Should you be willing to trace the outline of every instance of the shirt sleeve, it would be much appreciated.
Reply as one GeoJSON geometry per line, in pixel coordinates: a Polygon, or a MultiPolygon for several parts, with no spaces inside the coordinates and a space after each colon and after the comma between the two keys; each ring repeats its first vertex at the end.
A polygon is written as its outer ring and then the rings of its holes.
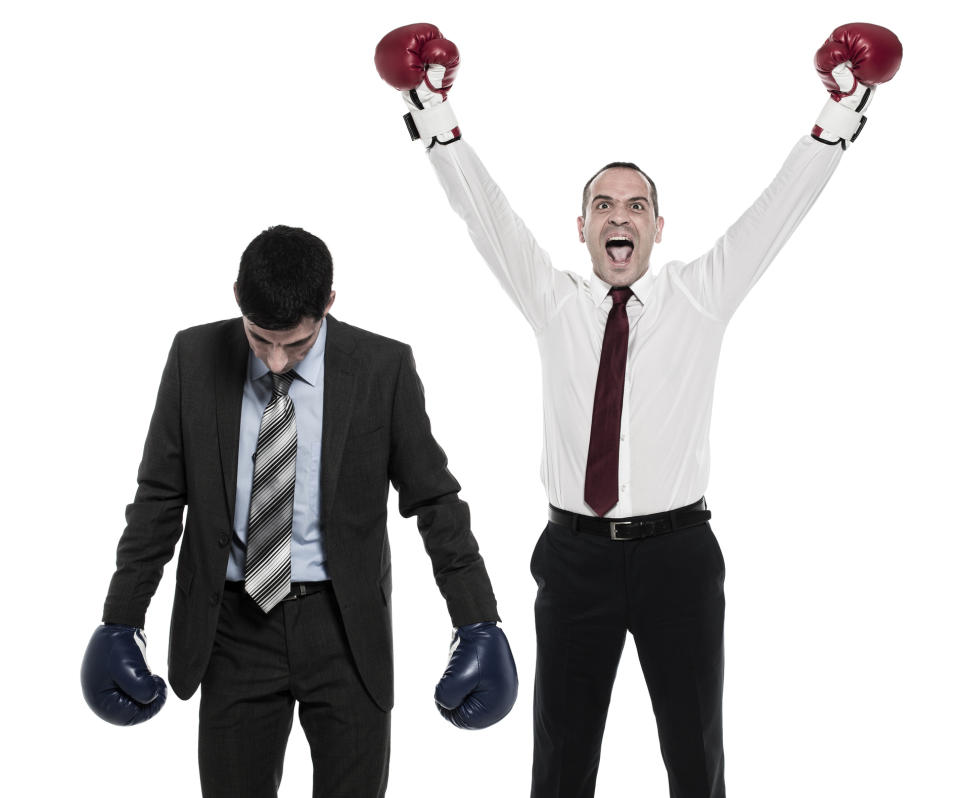
{"type": "Polygon", "coordinates": [[[696,260],[682,266],[676,271],[676,276],[691,299],[705,313],[721,321],[727,321],[808,212],[833,173],[842,155],[841,147],[826,145],[806,135],[795,146],[773,181],[744,214],[720,237],[711,250],[696,260]]]}
{"type": "Polygon", "coordinates": [[[536,332],[541,331],[565,299],[575,293],[577,285],[575,275],[555,270],[549,257],[514,211],[471,147],[463,139],[444,146],[434,146],[428,154],[454,211],[464,219],[476,247],[504,289],[536,332]]]}

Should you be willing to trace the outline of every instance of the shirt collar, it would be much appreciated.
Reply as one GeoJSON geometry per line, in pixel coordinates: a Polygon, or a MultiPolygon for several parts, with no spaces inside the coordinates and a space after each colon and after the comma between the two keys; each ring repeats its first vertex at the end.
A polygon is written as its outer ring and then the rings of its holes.
{"type": "MultiPolygon", "coordinates": [[[[654,276],[649,267],[641,277],[629,286],[634,296],[644,306],[651,292],[654,276]]],[[[600,306],[607,297],[612,286],[601,279],[596,273],[592,271],[590,281],[590,288],[591,296],[596,307],[600,306]]]]}
{"type": "MultiPolygon", "coordinates": [[[[323,366],[327,331],[328,325],[325,318],[316,340],[306,356],[293,370],[296,375],[311,386],[316,386],[323,366]]],[[[251,349],[248,356],[248,371],[251,381],[259,380],[269,373],[269,369],[260,359],[256,357],[251,349]]]]}

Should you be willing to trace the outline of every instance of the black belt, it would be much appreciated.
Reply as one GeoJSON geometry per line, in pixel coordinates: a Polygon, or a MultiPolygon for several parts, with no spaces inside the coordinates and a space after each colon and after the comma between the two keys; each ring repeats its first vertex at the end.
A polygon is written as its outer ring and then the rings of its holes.
{"type": "Polygon", "coordinates": [[[608,538],[612,540],[635,540],[666,534],[683,528],[705,523],[711,518],[711,513],[708,509],[704,498],[694,503],[669,511],[627,518],[601,518],[576,514],[549,505],[548,518],[550,522],[569,528],[575,531],[608,538]]]}
{"type": "MultiPolygon", "coordinates": [[[[282,601],[289,601],[294,600],[329,589],[331,586],[331,580],[324,581],[304,582],[295,582],[291,583],[291,590],[289,594],[282,599],[282,601]]],[[[240,581],[227,581],[225,584],[225,589],[237,592],[245,592],[244,582],[240,581]]]]}

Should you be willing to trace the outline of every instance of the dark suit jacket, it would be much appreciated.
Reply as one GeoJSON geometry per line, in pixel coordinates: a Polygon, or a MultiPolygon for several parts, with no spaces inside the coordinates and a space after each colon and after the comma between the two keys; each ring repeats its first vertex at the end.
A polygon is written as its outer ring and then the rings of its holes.
{"type": "MultiPolygon", "coordinates": [[[[431,435],[422,389],[409,346],[339,322],[328,315],[325,361],[322,462],[322,524],[330,574],[352,652],[367,690],[384,710],[393,707],[393,675],[390,605],[391,569],[386,524],[389,482],[397,488],[401,515],[417,514],[422,538],[454,626],[497,618],[495,597],[469,525],[469,507],[458,498],[459,485],[447,469],[446,456],[431,435]]],[[[103,621],[143,627],[146,610],[183,529],[169,644],[169,681],[177,696],[188,698],[195,692],[205,672],[214,640],[232,536],[242,395],[249,347],[239,318],[191,328],[176,335],[164,370],[138,476],[138,490],[126,513],[127,525],[118,545],[117,565],[104,606],[103,621]],[[182,523],[184,506],[188,507],[185,529],[182,523]]]]}

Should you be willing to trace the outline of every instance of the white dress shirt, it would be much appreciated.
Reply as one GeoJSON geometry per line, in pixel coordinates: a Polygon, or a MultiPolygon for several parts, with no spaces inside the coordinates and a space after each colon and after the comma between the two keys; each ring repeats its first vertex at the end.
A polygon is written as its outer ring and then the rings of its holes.
{"type": "MultiPolygon", "coordinates": [[[[706,254],[688,263],[671,261],[656,275],[649,270],[631,286],[634,296],[627,304],[629,334],[619,457],[619,501],[607,517],[626,517],[665,511],[695,502],[705,494],[709,473],[709,431],[716,372],[723,333],[733,312],[808,211],[838,164],[843,150],[805,137],[798,142],[772,183],[706,254]]],[[[462,141],[430,149],[429,157],[455,211],[465,220],[477,248],[536,334],[541,355],[543,400],[543,448],[541,475],[551,505],[583,515],[596,515],[584,502],[584,484],[594,396],[606,319],[612,303],[608,285],[593,273],[587,278],[573,272],[557,270],[512,209],[469,145],[462,141]]]]}

